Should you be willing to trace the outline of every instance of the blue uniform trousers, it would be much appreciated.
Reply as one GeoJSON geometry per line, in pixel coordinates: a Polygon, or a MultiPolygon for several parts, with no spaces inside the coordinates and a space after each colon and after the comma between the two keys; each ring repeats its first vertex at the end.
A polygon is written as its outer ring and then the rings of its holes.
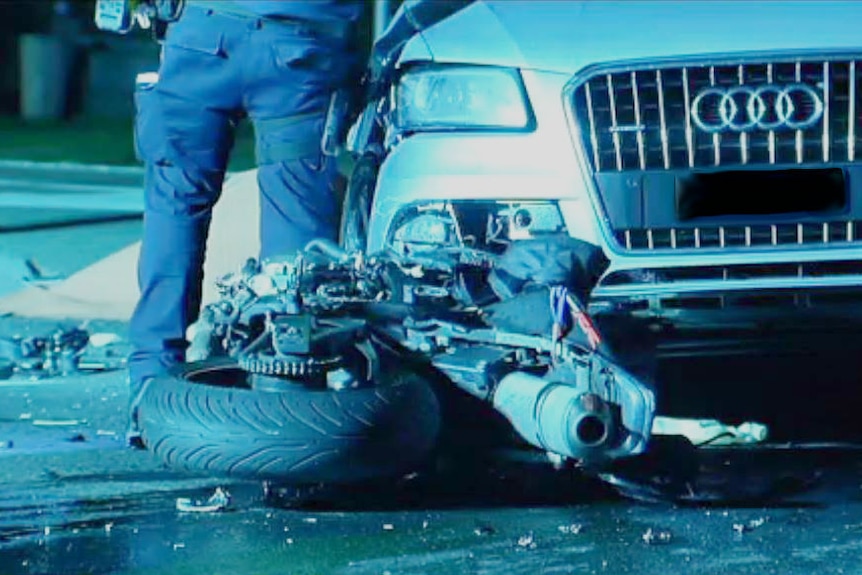
{"type": "Polygon", "coordinates": [[[138,273],[141,296],[131,322],[130,334],[133,350],[128,362],[133,393],[145,378],[157,375],[184,359],[186,327],[197,318],[201,302],[203,260],[212,209],[219,197],[237,122],[248,116],[255,128],[261,205],[260,236],[263,258],[292,253],[314,238],[335,238],[339,211],[335,188],[335,165],[320,152],[320,140],[327,106],[333,90],[346,80],[350,67],[344,42],[321,36],[315,29],[300,22],[287,22],[224,13],[189,5],[179,21],[170,25],[164,42],[158,82],[136,89],[136,148],[146,167],[144,230],[138,273]]]}

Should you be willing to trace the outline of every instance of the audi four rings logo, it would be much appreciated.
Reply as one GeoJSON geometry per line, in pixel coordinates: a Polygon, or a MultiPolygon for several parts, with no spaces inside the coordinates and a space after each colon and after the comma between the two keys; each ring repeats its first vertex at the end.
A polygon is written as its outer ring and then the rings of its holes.
{"type": "Polygon", "coordinates": [[[756,130],[804,130],[817,124],[823,116],[824,104],[820,94],[813,87],[803,84],[794,84],[785,86],[769,84],[755,87],[751,86],[710,87],[700,92],[691,104],[691,119],[698,128],[709,133],[717,133],[726,131],[745,132],[756,130]]]}

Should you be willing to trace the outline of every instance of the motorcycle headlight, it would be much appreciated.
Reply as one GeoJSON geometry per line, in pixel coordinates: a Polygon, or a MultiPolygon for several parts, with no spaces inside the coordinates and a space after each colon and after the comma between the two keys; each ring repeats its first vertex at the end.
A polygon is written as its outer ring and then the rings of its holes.
{"type": "Polygon", "coordinates": [[[399,131],[464,130],[525,130],[530,127],[531,117],[523,84],[518,72],[512,69],[481,66],[445,66],[419,68],[403,74],[395,89],[394,124],[399,131]]]}

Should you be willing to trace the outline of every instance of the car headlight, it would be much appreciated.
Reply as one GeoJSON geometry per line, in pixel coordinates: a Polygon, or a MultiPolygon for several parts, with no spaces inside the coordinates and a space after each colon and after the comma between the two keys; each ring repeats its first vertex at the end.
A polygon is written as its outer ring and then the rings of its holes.
{"type": "Polygon", "coordinates": [[[418,68],[403,74],[395,89],[394,125],[400,131],[446,130],[470,129],[524,130],[530,128],[531,116],[527,103],[524,87],[518,72],[512,69],[481,66],[443,66],[418,68]]]}

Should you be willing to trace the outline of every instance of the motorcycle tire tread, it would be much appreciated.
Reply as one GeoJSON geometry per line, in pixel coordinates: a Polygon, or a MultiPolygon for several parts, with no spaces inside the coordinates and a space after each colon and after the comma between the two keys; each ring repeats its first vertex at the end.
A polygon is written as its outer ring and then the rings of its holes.
{"type": "Polygon", "coordinates": [[[429,385],[418,376],[395,370],[383,375],[387,380],[373,387],[342,391],[314,390],[299,386],[294,390],[274,392],[207,384],[189,380],[190,376],[203,370],[235,366],[230,359],[216,359],[184,364],[171,376],[154,379],[140,402],[138,414],[143,440],[150,450],[170,467],[225,476],[271,479],[299,483],[336,483],[357,481],[398,473],[419,462],[433,447],[439,430],[439,404],[429,385]]]}

